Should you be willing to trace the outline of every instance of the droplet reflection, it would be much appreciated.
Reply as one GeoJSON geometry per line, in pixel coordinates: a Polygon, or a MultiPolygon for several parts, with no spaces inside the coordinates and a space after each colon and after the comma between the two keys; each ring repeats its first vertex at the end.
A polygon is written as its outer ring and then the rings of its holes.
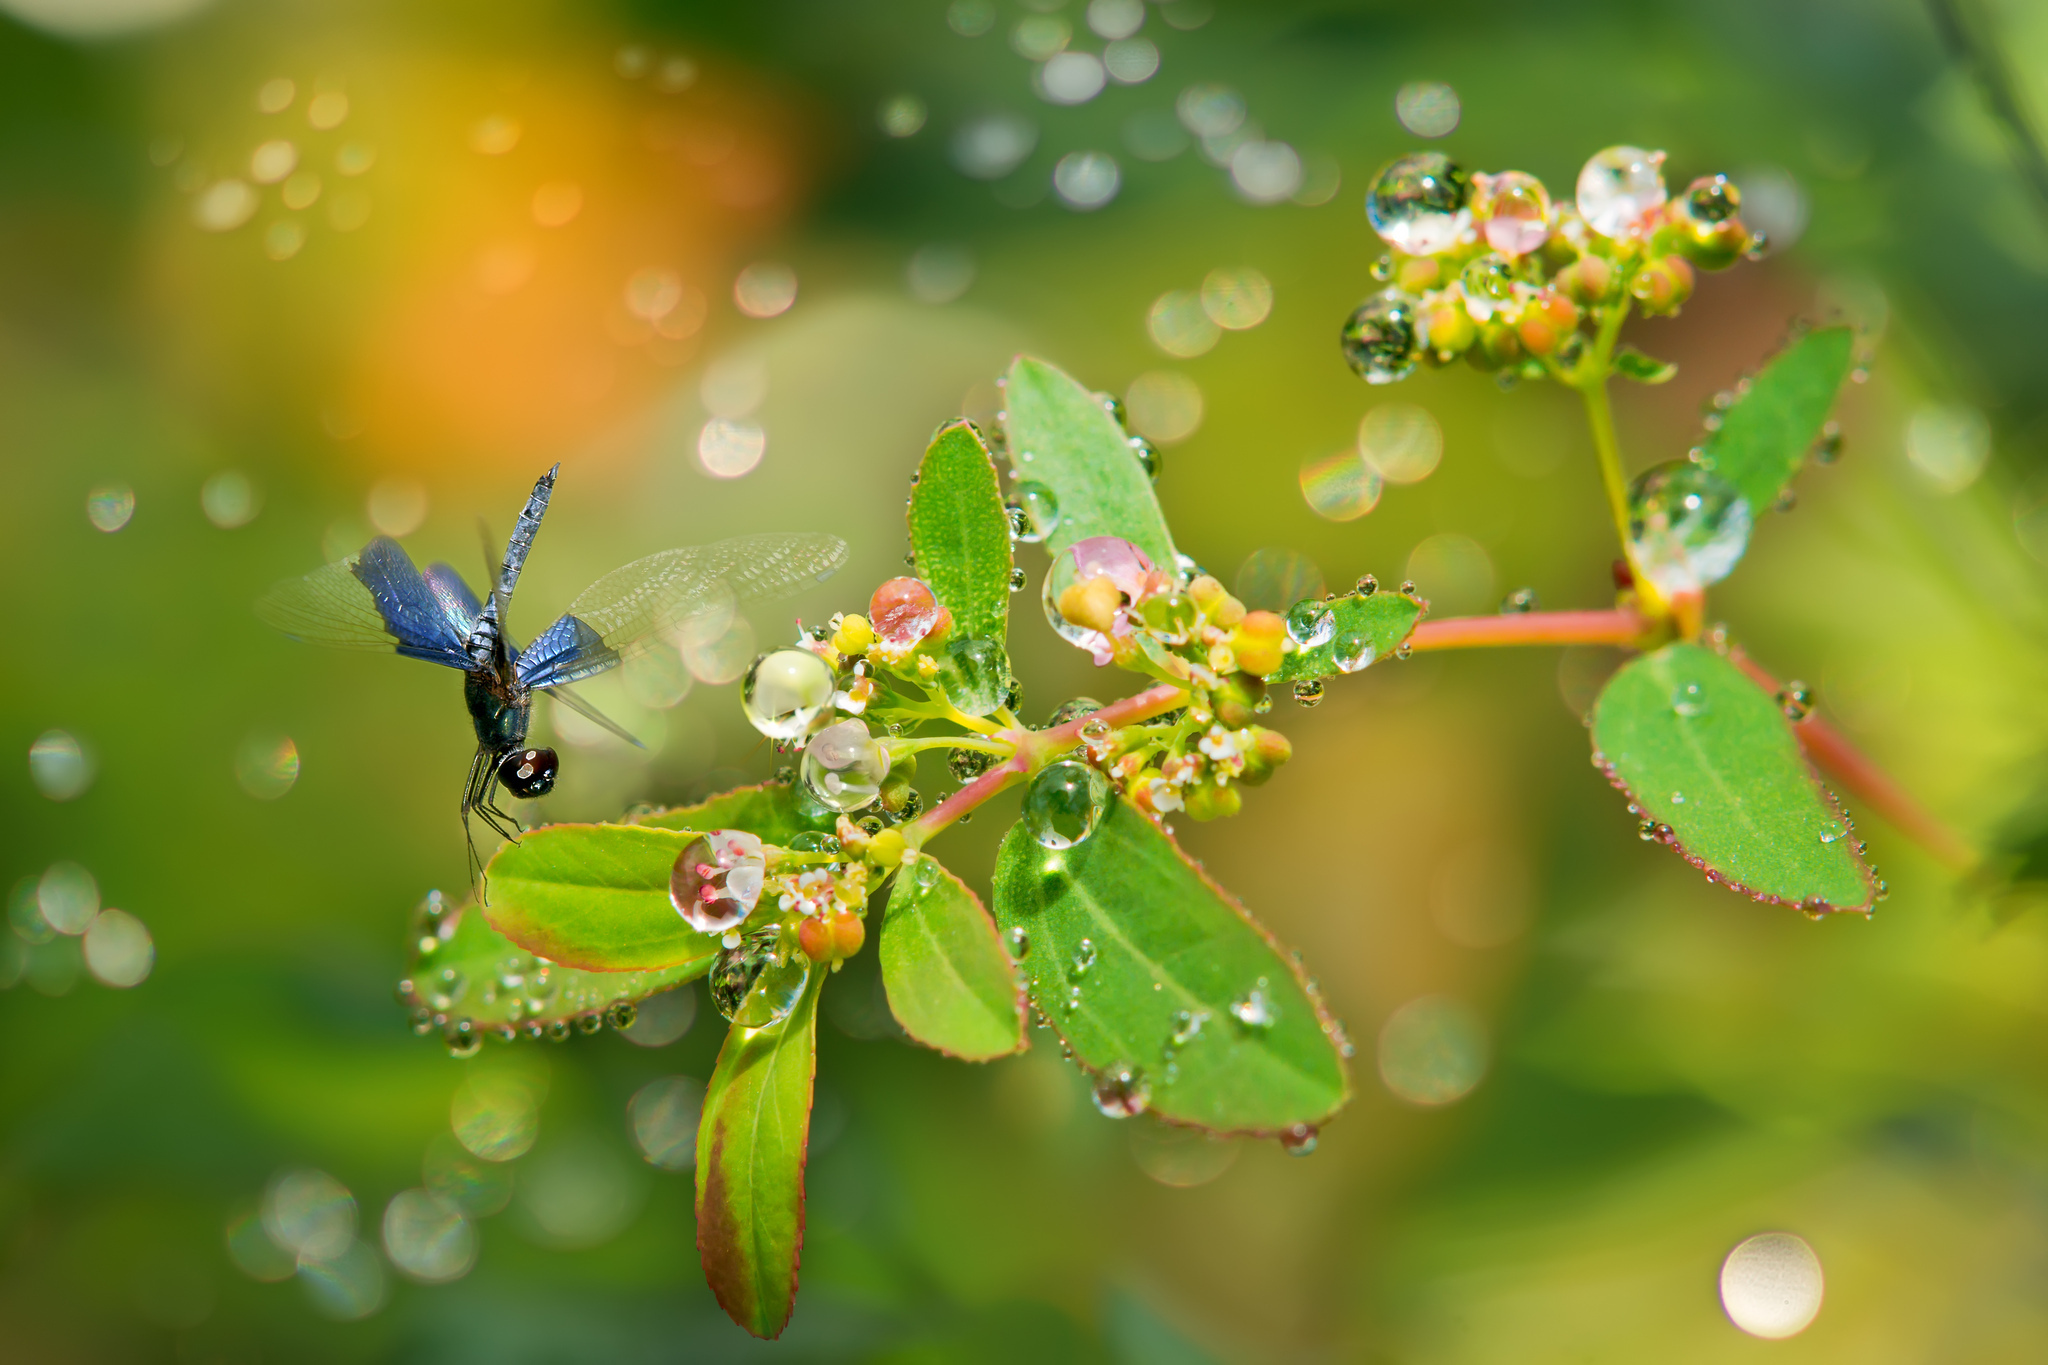
{"type": "Polygon", "coordinates": [[[152,936],[140,919],[122,910],[109,908],[96,915],[84,932],[82,947],[86,967],[101,984],[118,989],[132,988],[147,979],[153,967],[154,949],[152,936]]]}
{"type": "Polygon", "coordinates": [[[1148,1119],[1130,1125],[1129,1139],[1133,1160],[1146,1175],[1158,1183],[1179,1189],[1204,1185],[1218,1178],[1235,1163],[1243,1147],[1237,1140],[1148,1119]]]}
{"type": "Polygon", "coordinates": [[[48,799],[61,802],[74,799],[90,788],[94,775],[94,764],[79,740],[66,731],[53,729],[40,734],[29,747],[29,770],[34,785],[48,799]]]}
{"type": "Polygon", "coordinates": [[[1312,510],[1326,519],[1340,522],[1354,520],[1374,509],[1384,488],[1381,476],[1365,462],[1356,449],[1345,449],[1326,456],[1310,457],[1301,463],[1298,479],[1303,496],[1312,510]]]}
{"type": "Polygon", "coordinates": [[[451,1125],[456,1139],[472,1154],[486,1161],[501,1162],[514,1160],[530,1150],[538,1134],[538,1118],[543,1089],[536,1077],[526,1074],[502,1071],[477,1073],[466,1077],[451,1099],[451,1125]]]}
{"type": "Polygon", "coordinates": [[[128,524],[135,510],[135,496],[132,488],[125,484],[98,485],[89,492],[86,503],[88,520],[97,529],[106,533],[118,532],[128,524]]]}
{"type": "Polygon", "coordinates": [[[1811,1324],[1821,1309],[1824,1293],[1824,1276],[1820,1260],[1806,1240],[1787,1232],[1757,1234],[1738,1244],[1725,1259],[1720,1274],[1720,1298],[1730,1321],[1740,1330],[1757,1337],[1774,1340],[1795,1336],[1811,1324]]]}
{"type": "Polygon", "coordinates": [[[1380,1032],[1377,1061],[1383,1082],[1397,1097],[1419,1106],[1434,1107],[1459,1101],[1481,1082],[1489,1061],[1485,1027],[1469,1007],[1446,996],[1426,996],[1410,1001],[1394,1012],[1380,1032]]]}
{"type": "Polygon", "coordinates": [[[222,529],[235,529],[253,520],[261,508],[261,497],[248,477],[238,470],[223,470],[211,476],[201,488],[201,509],[212,524],[222,529]]]}
{"type": "Polygon", "coordinates": [[[688,1170],[694,1165],[696,1139],[701,1116],[704,1084],[686,1076],[669,1076],[650,1081],[634,1094],[628,1106],[628,1117],[636,1144],[648,1163],[663,1170],[688,1170]]]}
{"type": "Polygon", "coordinates": [[[288,736],[256,731],[246,737],[237,751],[235,765],[237,780],[249,795],[260,800],[276,800],[290,791],[300,774],[300,756],[293,741],[288,736]]]}
{"type": "Polygon", "coordinates": [[[795,271],[788,265],[776,262],[757,262],[744,268],[735,279],[733,290],[735,303],[741,312],[750,317],[764,319],[779,316],[791,308],[797,296],[798,282],[795,271]]]}
{"type": "Polygon", "coordinates": [[[1389,484],[1411,484],[1429,477],[1441,460],[1444,439],[1439,424],[1427,409],[1407,403],[1383,403],[1368,411],[1359,423],[1358,448],[1363,459],[1389,484]]]}
{"type": "Polygon", "coordinates": [[[478,1242],[477,1231],[460,1208],[440,1196],[425,1189],[411,1189],[395,1195],[386,1208],[381,1231],[386,1253],[401,1272],[419,1282],[433,1284],[450,1282],[466,1275],[475,1265],[478,1242]]]}

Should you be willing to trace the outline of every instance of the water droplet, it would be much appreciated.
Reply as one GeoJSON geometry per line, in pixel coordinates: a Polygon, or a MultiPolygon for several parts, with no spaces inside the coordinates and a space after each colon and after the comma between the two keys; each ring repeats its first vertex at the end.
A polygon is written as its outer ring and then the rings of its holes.
{"type": "Polygon", "coordinates": [[[1581,216],[1594,231],[1611,238],[1623,237],[1651,211],[1666,203],[1667,193],[1660,173],[1665,154],[1625,145],[1606,148],[1585,162],[1576,184],[1576,200],[1581,216]]]}
{"type": "Polygon", "coordinates": [[[890,766],[887,750],[871,735],[864,720],[852,719],[827,727],[811,739],[804,752],[801,777],[808,792],[829,809],[843,813],[861,809],[876,801],[890,766]]]}
{"type": "Polygon", "coordinates": [[[1361,597],[1368,597],[1376,594],[1379,589],[1379,585],[1375,576],[1371,574],[1364,574],[1356,582],[1354,591],[1361,597]]]}
{"type": "Polygon", "coordinates": [[[1776,694],[1776,703],[1787,719],[1795,723],[1805,720],[1813,708],[1813,693],[1802,681],[1792,680],[1776,694]]]}
{"type": "Polygon", "coordinates": [[[1811,456],[1816,463],[1823,465],[1831,465],[1839,459],[1842,443],[1840,423],[1831,420],[1823,428],[1821,434],[1811,452],[1811,456]]]}
{"type": "Polygon", "coordinates": [[[1505,257],[1494,252],[1475,257],[1465,266],[1458,279],[1473,312],[1491,318],[1494,305],[1513,298],[1516,279],[1513,264],[1505,257]]]}
{"type": "Polygon", "coordinates": [[[1070,963],[1070,975],[1077,979],[1086,976],[1098,958],[1098,951],[1091,939],[1083,937],[1077,944],[1070,963]]]}
{"type": "Polygon", "coordinates": [[[905,650],[926,637],[938,624],[941,609],[928,585],[914,577],[898,577],[883,583],[871,596],[867,618],[877,637],[889,646],[905,650]]]}
{"type": "Polygon", "coordinates": [[[736,948],[721,950],[709,974],[711,996],[721,1015],[742,1028],[761,1028],[787,1017],[795,1007],[809,979],[811,961],[781,925],[765,925],[744,936],[736,948]]]}
{"type": "Polygon", "coordinates": [[[1539,605],[1537,594],[1533,588],[1524,587],[1515,591],[1503,600],[1500,610],[1503,614],[1521,614],[1536,611],[1539,605]]]}
{"type": "Polygon", "coordinates": [[[1210,1015],[1207,1010],[1184,1010],[1176,1011],[1174,1018],[1175,1027],[1169,1039],[1169,1046],[1174,1049],[1184,1048],[1199,1036],[1210,1015]]]}
{"type": "Polygon", "coordinates": [[[1410,255],[1428,255],[1450,248],[1469,224],[1470,178],[1458,165],[1439,152],[1409,154],[1390,163],[1379,172],[1367,194],[1366,212],[1373,229],[1391,246],[1410,255]]]}
{"type": "Polygon", "coordinates": [[[1321,703],[1325,691],[1323,681],[1316,679],[1297,681],[1293,686],[1292,695],[1295,702],[1305,708],[1313,708],[1321,703]]]}
{"type": "Polygon", "coordinates": [[[1013,959],[1022,961],[1029,955],[1030,941],[1027,931],[1021,927],[1014,927],[1008,931],[1007,940],[1010,953],[1013,959]]]}
{"type": "Polygon", "coordinates": [[[1015,593],[1024,588],[1028,581],[1028,576],[1025,570],[1021,566],[1012,568],[1009,578],[1009,591],[1015,593]]]}
{"type": "Polygon", "coordinates": [[[766,868],[761,839],[745,830],[715,830],[689,844],[677,858],[671,870],[669,892],[672,905],[691,927],[704,934],[720,934],[741,923],[753,910],[760,896],[766,868]]]}
{"type": "Polygon", "coordinates": [[[1246,1028],[1262,1030],[1271,1028],[1277,1020],[1277,1007],[1271,997],[1267,979],[1261,977],[1255,986],[1232,1002],[1229,1008],[1233,1018],[1246,1028]]]}
{"type": "Polygon", "coordinates": [[[1290,1126],[1281,1132],[1279,1139],[1283,1149],[1289,1156],[1304,1157],[1314,1153],[1319,1141],[1319,1130],[1312,1125],[1303,1123],[1290,1126]]]}
{"type": "Polygon", "coordinates": [[[446,1041],[448,1050],[451,1056],[459,1060],[475,1057],[481,1050],[482,1036],[468,1027],[468,1021],[462,1021],[454,1032],[449,1035],[446,1041]]]}
{"type": "Polygon", "coordinates": [[[1685,803],[1685,798],[1683,793],[1674,791],[1671,795],[1670,800],[1670,804],[1675,805],[1681,805],[1685,803]]]}
{"type": "Polygon", "coordinates": [[[1123,631],[1128,620],[1127,609],[1154,585],[1154,567],[1148,557],[1132,543],[1110,535],[1084,538],[1054,555],[1042,587],[1041,604],[1050,625],[1064,640],[1089,651],[1098,665],[1108,663],[1114,651],[1109,631],[1123,631]]]}
{"type": "Polygon", "coordinates": [[[1006,501],[1013,514],[1013,525],[1017,538],[1025,543],[1040,543],[1052,535],[1060,525],[1060,511],[1057,498],[1052,489],[1041,482],[1027,481],[1017,484],[1006,501]]]}
{"type": "Polygon", "coordinates": [[[1704,690],[1697,681],[1688,681],[1673,690],[1671,701],[1673,712],[1682,717],[1691,718],[1705,714],[1709,709],[1709,702],[1704,690]]]}
{"type": "Polygon", "coordinates": [[[1311,599],[1298,602],[1289,609],[1285,618],[1286,631],[1299,649],[1305,651],[1329,642],[1333,638],[1335,630],[1335,615],[1331,607],[1323,601],[1311,599]]]}
{"type": "Polygon", "coordinates": [[[1163,458],[1159,451],[1143,435],[1128,437],[1128,443],[1148,479],[1156,483],[1163,466],[1163,458]]]}
{"type": "Polygon", "coordinates": [[[1107,1117],[1121,1119],[1135,1117],[1148,1109],[1151,1090],[1149,1081],[1141,1070],[1127,1063],[1117,1063],[1105,1069],[1093,1085],[1092,1096],[1097,1109],[1107,1117]]]}
{"type": "Polygon", "coordinates": [[[1843,825],[1832,822],[1820,830],[1818,838],[1821,844],[1831,844],[1840,840],[1846,836],[1848,831],[1843,825]]]}
{"type": "Polygon", "coordinates": [[[1344,325],[1340,337],[1343,353],[1354,372],[1371,384],[1388,384],[1405,378],[1414,370],[1419,354],[1418,314],[1413,299],[1392,288],[1369,298],[1357,308],[1344,325]]]}
{"type": "Polygon", "coordinates": [[[1114,794],[1102,772],[1077,761],[1067,760],[1049,765],[1034,778],[1023,802],[1021,821],[1038,843],[1049,849],[1068,849],[1085,841],[1095,831],[1108,810],[1114,794]]]}
{"type": "Polygon", "coordinates": [[[807,733],[816,719],[830,709],[835,689],[834,671],[819,655],[802,648],[782,648],[758,657],[745,675],[741,689],[741,707],[754,728],[772,739],[795,739],[807,733]]]}
{"type": "Polygon", "coordinates": [[[1696,591],[1727,577],[1744,555],[1753,520],[1749,502],[1725,479],[1693,462],[1681,460],[1658,465],[1638,476],[1631,487],[1629,528],[1633,561],[1642,574],[1667,594],[1696,591]]]}
{"type": "Polygon", "coordinates": [[[1474,175],[1474,192],[1471,203],[1473,216],[1488,244],[1503,255],[1516,258],[1540,248],[1549,236],[1551,213],[1549,194],[1539,179],[1525,172],[1510,171],[1492,175],[1474,175]]]}
{"type": "Polygon", "coordinates": [[[98,530],[108,533],[118,532],[128,524],[135,510],[135,496],[132,488],[124,484],[109,484],[94,487],[87,496],[87,512],[89,521],[98,530]]]}
{"type": "Polygon", "coordinates": [[[1376,653],[1370,637],[1366,632],[1359,630],[1347,630],[1335,636],[1333,656],[1337,669],[1347,674],[1363,670],[1375,661],[1376,653]]]}

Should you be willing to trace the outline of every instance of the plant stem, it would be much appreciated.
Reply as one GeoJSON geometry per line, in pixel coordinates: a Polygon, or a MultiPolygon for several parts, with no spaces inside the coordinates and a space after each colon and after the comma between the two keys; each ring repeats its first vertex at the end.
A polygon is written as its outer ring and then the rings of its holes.
{"type": "Polygon", "coordinates": [[[894,739],[886,742],[891,754],[898,757],[938,749],[963,749],[992,754],[1006,758],[1014,752],[1014,745],[1001,737],[943,735],[939,736],[919,736],[907,739],[894,739]]]}
{"type": "MultiPolygon", "coordinates": [[[[1954,871],[1968,871],[1979,863],[1979,855],[1961,836],[1920,805],[1886,773],[1815,712],[1792,725],[1803,749],[1817,765],[1831,774],[1843,788],[1954,871]]],[[[1774,695],[1781,689],[1778,680],[1737,649],[1729,657],[1762,689],[1774,695]]]]}
{"type": "Polygon", "coordinates": [[[1641,644],[1656,625],[1630,608],[1603,611],[1537,612],[1492,616],[1454,617],[1417,624],[1407,641],[1415,651],[1530,645],[1602,644],[1624,646],[1641,644]]]}
{"type": "Polygon", "coordinates": [[[1624,555],[1629,552],[1627,483],[1618,443],[1607,386],[1614,346],[1621,326],[1630,311],[1626,302],[1606,308],[1592,349],[1577,368],[1572,383],[1581,392],[1607,497],[1624,555]]]}
{"type": "Polygon", "coordinates": [[[1019,728],[1003,731],[1002,738],[1016,746],[1012,756],[900,829],[910,847],[921,848],[928,839],[1019,780],[1030,775],[1081,743],[1081,727],[1099,719],[1114,728],[1151,718],[1186,704],[1187,692],[1176,684],[1161,684],[1044,732],[1019,728]]]}

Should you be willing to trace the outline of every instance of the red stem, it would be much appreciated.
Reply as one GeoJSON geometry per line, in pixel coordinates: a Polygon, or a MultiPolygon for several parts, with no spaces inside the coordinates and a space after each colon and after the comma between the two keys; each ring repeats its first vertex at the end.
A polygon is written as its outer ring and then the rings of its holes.
{"type": "Polygon", "coordinates": [[[1602,644],[1622,646],[1640,643],[1654,624],[1631,609],[1597,611],[1539,612],[1451,618],[1421,622],[1407,638],[1414,651],[1466,648],[1555,644],[1602,644]]]}
{"type": "MultiPolygon", "coordinates": [[[[1816,713],[1810,713],[1792,727],[1809,757],[1838,781],[1842,787],[1945,864],[1958,871],[1968,871],[1978,863],[1978,855],[1964,839],[1916,801],[1887,774],[1816,713]]],[[[1767,671],[1738,650],[1731,653],[1732,660],[1764,691],[1777,695],[1782,685],[1767,671]]]]}
{"type": "Polygon", "coordinates": [[[1016,753],[902,828],[908,843],[915,848],[1010,785],[1016,779],[1031,773],[1050,755],[1071,749],[1079,742],[1082,726],[1099,719],[1113,728],[1145,720],[1186,703],[1186,689],[1171,683],[1162,683],[1047,731],[1007,730],[1000,735],[1016,744],[1016,753]]]}

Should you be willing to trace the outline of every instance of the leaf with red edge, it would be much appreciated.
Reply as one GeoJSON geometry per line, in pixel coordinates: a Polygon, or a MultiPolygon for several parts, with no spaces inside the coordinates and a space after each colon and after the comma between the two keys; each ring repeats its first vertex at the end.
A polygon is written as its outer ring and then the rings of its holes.
{"type": "Polygon", "coordinates": [[[785,1328],[793,1308],[804,1228],[804,1176],[815,1067],[816,1006],[825,972],[814,970],[793,1011],[781,1021],[759,1029],[731,1028],[708,1083],[698,1138],[696,1216],[700,1257],[711,1289],[732,1320],[757,1337],[774,1338],[785,1328]]]}
{"type": "Polygon", "coordinates": [[[970,889],[929,855],[920,855],[898,870],[882,924],[878,954],[891,1012],[912,1040],[962,1060],[985,1061],[1025,1050],[1026,999],[1014,963],[989,915],[970,889]]]}
{"type": "Polygon", "coordinates": [[[1299,967],[1247,910],[1205,874],[1162,829],[1125,801],[1116,801],[1089,837],[1067,849],[1046,848],[1020,823],[1008,833],[998,856],[992,897],[997,923],[1008,934],[1021,934],[1020,957],[1033,1003],[1069,1046],[1076,1061],[1097,1075],[1127,1072],[1146,1089],[1149,1111],[1173,1122],[1228,1133],[1285,1135],[1321,1124],[1351,1097],[1344,1035],[1299,967]]]}
{"type": "Polygon", "coordinates": [[[1850,819],[1809,768],[1790,723],[1773,700],[1732,662],[1709,649],[1681,641],[1634,660],[1610,678],[1595,704],[1592,730],[1596,762],[1630,798],[1646,837],[1668,843],[1711,878],[1759,899],[1796,905],[1811,911],[1869,909],[1876,897],[1874,876],[1862,859],[1850,819]]]}

